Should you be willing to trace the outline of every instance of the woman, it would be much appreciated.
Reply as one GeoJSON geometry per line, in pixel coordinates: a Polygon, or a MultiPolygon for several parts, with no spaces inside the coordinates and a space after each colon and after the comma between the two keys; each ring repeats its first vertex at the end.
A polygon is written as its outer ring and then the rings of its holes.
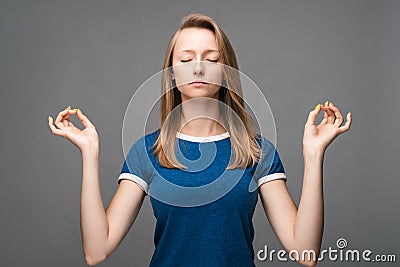
{"type": "MultiPolygon", "coordinates": [[[[298,209],[287,190],[284,169],[278,153],[270,142],[250,129],[251,120],[244,109],[244,103],[236,74],[228,71],[238,69],[235,55],[229,40],[213,19],[201,14],[190,14],[183,19],[180,27],[170,41],[164,63],[161,105],[161,128],[139,139],[132,147],[124,163],[118,180],[119,186],[108,207],[105,211],[101,199],[98,169],[99,141],[95,127],[79,109],[67,108],[59,113],[55,121],[49,116],[49,126],[53,134],[66,138],[78,147],[82,154],[83,168],[81,204],[81,225],[83,246],[86,264],[94,265],[106,259],[118,246],[135,220],[145,196],[149,195],[157,222],[154,239],[156,248],[149,266],[254,266],[253,235],[252,215],[259,195],[270,223],[282,245],[288,251],[296,250],[301,256],[303,251],[314,251],[318,256],[323,233],[323,204],[322,169],[325,150],[337,136],[349,130],[351,122],[351,113],[347,114],[346,123],[342,126],[344,120],[338,108],[328,101],[310,112],[305,126],[303,140],[304,175],[301,199],[298,209]],[[232,174],[236,170],[242,170],[239,179],[224,193],[213,199],[207,199],[209,195],[195,190],[191,196],[184,190],[177,192],[175,186],[167,189],[166,184],[174,184],[179,188],[200,187],[216,181],[224,174],[232,174]],[[203,163],[197,161],[199,146],[213,144],[215,162],[201,170],[189,171],[203,163]],[[85,127],[82,131],[75,127],[69,120],[75,113],[85,127]],[[189,161],[184,165],[176,154],[176,147],[189,161]],[[249,185],[255,179],[258,189],[250,193],[249,185]],[[317,116],[322,110],[324,117],[320,124],[315,124],[317,116]],[[228,68],[212,69],[217,63],[228,68]],[[263,155],[273,155],[268,161],[263,155]]],[[[315,266],[316,259],[298,257],[296,261],[305,266],[315,266]]]]}

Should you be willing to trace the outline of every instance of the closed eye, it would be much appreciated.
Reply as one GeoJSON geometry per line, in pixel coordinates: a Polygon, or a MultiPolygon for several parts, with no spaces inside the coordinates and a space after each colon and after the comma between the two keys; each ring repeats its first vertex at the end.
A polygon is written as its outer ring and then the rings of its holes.
{"type": "MultiPolygon", "coordinates": [[[[218,62],[218,59],[216,60],[207,59],[207,61],[212,62],[216,62],[214,63],[218,62]]],[[[182,63],[188,62],[192,60],[190,59],[186,60],[181,60],[182,63]]]]}

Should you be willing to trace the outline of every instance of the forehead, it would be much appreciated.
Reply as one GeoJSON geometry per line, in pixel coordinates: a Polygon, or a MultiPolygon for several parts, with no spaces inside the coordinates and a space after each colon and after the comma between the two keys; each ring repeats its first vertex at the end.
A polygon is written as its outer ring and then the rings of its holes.
{"type": "Polygon", "coordinates": [[[211,30],[202,28],[186,28],[181,31],[178,36],[175,48],[175,52],[179,53],[185,50],[203,51],[211,49],[214,50],[218,50],[217,44],[216,40],[215,35],[211,30]]]}

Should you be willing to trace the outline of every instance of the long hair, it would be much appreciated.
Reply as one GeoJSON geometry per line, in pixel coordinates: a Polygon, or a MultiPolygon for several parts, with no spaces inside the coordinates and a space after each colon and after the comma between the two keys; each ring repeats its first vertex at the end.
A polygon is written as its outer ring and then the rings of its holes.
{"type": "Polygon", "coordinates": [[[160,132],[156,141],[152,148],[154,149],[153,154],[157,156],[160,165],[167,168],[178,168],[187,169],[187,167],[181,164],[177,159],[175,154],[176,138],[176,134],[179,129],[181,121],[181,116],[173,116],[177,111],[172,112],[175,107],[181,112],[181,94],[172,80],[169,71],[172,65],[172,56],[180,33],[183,29],[190,28],[203,28],[211,30],[214,33],[221,58],[221,63],[228,67],[223,68],[224,79],[223,84],[219,90],[219,101],[230,107],[226,109],[221,109],[223,122],[226,129],[230,136],[232,149],[234,156],[232,163],[227,169],[241,168],[245,168],[258,162],[261,153],[261,149],[256,140],[257,135],[251,128],[254,122],[245,110],[244,101],[242,97],[242,90],[239,77],[238,65],[234,51],[230,42],[225,34],[212,18],[202,14],[194,13],[186,16],[182,19],[180,27],[172,37],[167,49],[163,65],[161,92],[161,102],[160,113],[161,127],[160,132]]]}

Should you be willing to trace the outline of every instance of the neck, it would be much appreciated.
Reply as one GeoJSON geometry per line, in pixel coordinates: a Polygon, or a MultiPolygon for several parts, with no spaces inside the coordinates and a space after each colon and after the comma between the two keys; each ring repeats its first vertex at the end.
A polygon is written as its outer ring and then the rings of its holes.
{"type": "Polygon", "coordinates": [[[189,101],[182,102],[182,117],[181,121],[180,132],[186,134],[194,136],[211,136],[221,134],[226,132],[225,128],[222,126],[222,122],[219,109],[218,101],[212,101],[206,98],[197,98],[189,101]]]}

